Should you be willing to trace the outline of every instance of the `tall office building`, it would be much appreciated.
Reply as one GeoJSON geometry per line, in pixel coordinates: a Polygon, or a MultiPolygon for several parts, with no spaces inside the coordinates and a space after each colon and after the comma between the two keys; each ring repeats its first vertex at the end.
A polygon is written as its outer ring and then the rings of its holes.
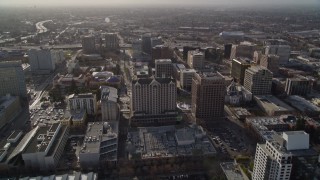
{"type": "Polygon", "coordinates": [[[301,76],[297,76],[293,78],[287,78],[286,80],[285,91],[287,95],[296,95],[305,96],[311,92],[313,85],[313,80],[310,78],[305,77],[301,76]]]}
{"type": "Polygon", "coordinates": [[[254,51],[256,50],[257,46],[258,45],[248,42],[242,42],[238,45],[233,45],[231,49],[231,52],[230,59],[240,58],[238,57],[253,59],[254,51]]]}
{"type": "Polygon", "coordinates": [[[260,62],[260,65],[270,70],[273,74],[274,75],[278,74],[279,68],[279,56],[271,54],[267,55],[262,55],[260,62]]]}
{"type": "Polygon", "coordinates": [[[26,87],[25,78],[21,62],[19,61],[6,61],[4,62],[0,62],[0,96],[4,96],[8,94],[14,95],[15,96],[19,96],[23,98],[27,97],[27,92],[26,87]]]}
{"type": "Polygon", "coordinates": [[[118,37],[116,33],[107,33],[105,36],[106,48],[111,49],[115,49],[119,48],[119,41],[118,37]]]}
{"type": "Polygon", "coordinates": [[[143,52],[147,54],[151,54],[152,46],[151,38],[151,34],[147,34],[143,35],[141,39],[142,39],[141,49],[142,51],[143,52]]]}
{"type": "Polygon", "coordinates": [[[231,54],[232,44],[225,44],[224,47],[224,58],[229,59],[230,59],[231,54]]]}
{"type": "Polygon", "coordinates": [[[100,87],[101,95],[101,106],[102,120],[105,121],[114,121],[119,120],[120,114],[120,108],[118,102],[118,90],[115,88],[106,86],[102,86],[100,87]]]}
{"type": "Polygon", "coordinates": [[[177,94],[176,85],[174,80],[170,78],[146,78],[132,81],[132,95],[131,108],[132,112],[131,125],[136,126],[160,125],[169,124],[174,124],[176,120],[176,104],[177,94]]]}
{"type": "Polygon", "coordinates": [[[254,95],[266,95],[271,93],[272,80],[273,76],[272,72],[269,70],[263,67],[259,66],[253,66],[245,70],[244,86],[245,88],[246,89],[254,95]]]}
{"type": "Polygon", "coordinates": [[[221,74],[217,72],[218,73],[209,73],[195,74],[193,78],[192,85],[192,113],[196,118],[200,118],[206,120],[208,124],[215,121],[215,120],[220,119],[224,116],[224,104],[226,88],[225,78],[221,74]]]}
{"type": "Polygon", "coordinates": [[[167,46],[162,45],[158,45],[152,48],[152,59],[153,61],[157,59],[171,59],[173,57],[173,53],[171,49],[167,46]]]}
{"type": "Polygon", "coordinates": [[[33,73],[40,74],[44,74],[52,72],[55,70],[55,65],[57,58],[56,53],[54,50],[44,49],[35,50],[37,49],[31,49],[28,53],[29,57],[29,61],[32,74],[33,73]]]}
{"type": "Polygon", "coordinates": [[[236,81],[237,82],[241,84],[242,85],[243,85],[245,73],[245,70],[251,66],[249,61],[247,61],[244,59],[243,59],[237,58],[239,59],[234,59],[232,60],[231,75],[236,81]]]}
{"type": "Polygon", "coordinates": [[[94,53],[95,53],[96,49],[95,46],[96,42],[95,41],[95,37],[93,36],[84,36],[82,39],[82,48],[84,52],[85,53],[89,53],[87,54],[94,53]]]}
{"type": "Polygon", "coordinates": [[[302,131],[288,131],[279,134],[275,132],[271,135],[270,135],[268,140],[266,140],[266,143],[261,144],[257,144],[252,177],[253,180],[263,180],[267,179],[278,180],[287,180],[291,179],[292,168],[296,165],[294,160],[305,156],[309,156],[314,153],[309,148],[309,134],[302,131]]]}
{"type": "Polygon", "coordinates": [[[273,54],[279,56],[279,64],[287,64],[289,60],[291,51],[291,47],[288,45],[268,45],[267,47],[266,45],[265,52],[266,55],[273,54]]]}
{"type": "Polygon", "coordinates": [[[203,67],[204,62],[205,58],[205,57],[204,53],[199,51],[199,49],[196,50],[192,51],[189,51],[188,53],[188,57],[187,62],[190,68],[197,69],[202,69],[203,67]]]}
{"type": "Polygon", "coordinates": [[[69,109],[72,110],[76,110],[74,111],[81,110],[86,110],[86,113],[91,115],[95,115],[97,111],[97,104],[96,95],[91,93],[88,93],[84,94],[77,94],[79,95],[73,94],[68,97],[69,105],[69,109]]]}
{"type": "Polygon", "coordinates": [[[183,89],[191,89],[192,84],[192,80],[196,72],[194,69],[182,69],[180,72],[180,87],[183,89]]]}
{"type": "Polygon", "coordinates": [[[173,75],[173,68],[172,61],[169,59],[158,59],[156,60],[155,61],[155,77],[158,78],[171,78],[173,75]]]}

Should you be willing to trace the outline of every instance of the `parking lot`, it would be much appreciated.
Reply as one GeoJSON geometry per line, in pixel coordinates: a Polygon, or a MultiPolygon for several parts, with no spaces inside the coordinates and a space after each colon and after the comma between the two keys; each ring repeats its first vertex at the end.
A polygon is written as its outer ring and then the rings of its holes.
{"type": "Polygon", "coordinates": [[[30,112],[30,122],[33,128],[34,127],[38,125],[40,126],[42,125],[51,124],[57,122],[63,117],[64,113],[64,109],[58,109],[51,107],[46,107],[48,108],[43,107],[41,108],[31,109],[30,112]]]}

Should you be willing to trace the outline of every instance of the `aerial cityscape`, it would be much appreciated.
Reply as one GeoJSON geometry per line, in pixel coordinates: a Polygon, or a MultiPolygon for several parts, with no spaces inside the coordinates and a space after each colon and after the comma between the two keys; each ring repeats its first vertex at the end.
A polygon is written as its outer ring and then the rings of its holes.
{"type": "Polygon", "coordinates": [[[251,0],[218,2],[214,0],[184,1],[177,0],[157,2],[123,0],[106,3],[102,0],[92,1],[71,1],[3,0],[0,4],[0,179],[45,180],[96,180],[100,179],[141,180],[149,179],[178,180],[320,180],[320,2],[315,0],[298,1],[292,0],[261,2],[251,0]]]}

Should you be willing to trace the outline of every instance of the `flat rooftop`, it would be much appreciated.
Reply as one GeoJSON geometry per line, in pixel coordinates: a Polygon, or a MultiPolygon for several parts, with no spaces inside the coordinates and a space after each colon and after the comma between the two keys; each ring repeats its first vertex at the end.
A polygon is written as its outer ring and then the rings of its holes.
{"type": "Polygon", "coordinates": [[[259,101],[261,104],[269,109],[272,109],[274,111],[294,111],[294,109],[293,108],[282,101],[274,96],[270,95],[256,95],[255,98],[255,100],[259,101]]]}
{"type": "Polygon", "coordinates": [[[220,165],[228,180],[242,180],[244,179],[241,173],[241,172],[234,163],[235,162],[224,162],[220,163],[220,165]]]}
{"type": "Polygon", "coordinates": [[[298,110],[303,112],[305,111],[320,112],[320,108],[309,101],[300,96],[294,95],[290,96],[285,100],[289,103],[294,107],[298,109],[298,110]]]}

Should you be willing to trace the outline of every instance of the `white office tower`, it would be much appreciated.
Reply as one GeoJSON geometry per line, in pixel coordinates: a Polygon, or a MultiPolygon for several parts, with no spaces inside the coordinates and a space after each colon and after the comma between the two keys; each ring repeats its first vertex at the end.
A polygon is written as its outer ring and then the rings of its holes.
{"type": "Polygon", "coordinates": [[[257,144],[252,177],[253,180],[266,180],[264,179],[273,180],[289,180],[291,173],[293,164],[292,160],[294,156],[300,156],[306,153],[302,153],[309,149],[309,135],[303,131],[288,131],[281,134],[274,132],[267,141],[266,139],[266,143],[261,144],[257,144]]]}
{"type": "Polygon", "coordinates": [[[291,51],[291,49],[289,45],[268,45],[267,47],[266,45],[265,52],[266,55],[273,54],[279,56],[279,64],[287,64],[287,63],[289,60],[290,55],[291,51]]]}

